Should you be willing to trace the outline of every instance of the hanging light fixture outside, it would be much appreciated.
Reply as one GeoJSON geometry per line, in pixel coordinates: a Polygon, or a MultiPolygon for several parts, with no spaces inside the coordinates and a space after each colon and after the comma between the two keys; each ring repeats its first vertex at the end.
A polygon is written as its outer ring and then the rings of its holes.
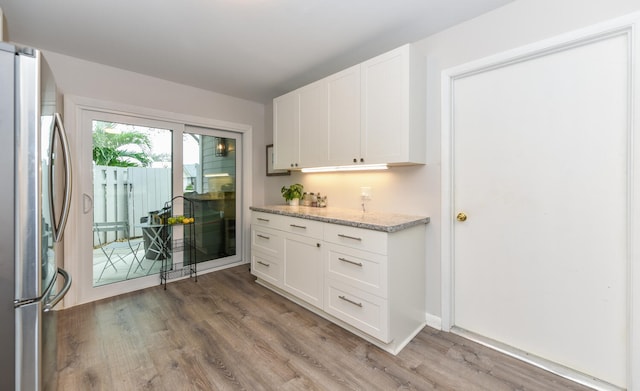
{"type": "Polygon", "coordinates": [[[228,150],[228,148],[227,143],[225,138],[215,138],[215,156],[218,157],[222,157],[227,156],[228,150]]]}

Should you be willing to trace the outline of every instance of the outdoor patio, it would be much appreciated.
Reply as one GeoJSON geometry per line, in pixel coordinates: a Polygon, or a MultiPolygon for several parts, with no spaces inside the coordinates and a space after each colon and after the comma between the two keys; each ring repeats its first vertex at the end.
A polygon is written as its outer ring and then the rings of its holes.
{"type": "Polygon", "coordinates": [[[93,286],[99,286],[154,274],[157,275],[162,265],[162,260],[146,259],[144,247],[141,245],[136,254],[137,259],[141,261],[139,265],[132,253],[126,256],[123,261],[115,257],[114,264],[115,268],[109,265],[104,270],[107,258],[103,251],[99,248],[93,249],[93,286]],[[104,272],[100,278],[100,273],[104,272]]]}

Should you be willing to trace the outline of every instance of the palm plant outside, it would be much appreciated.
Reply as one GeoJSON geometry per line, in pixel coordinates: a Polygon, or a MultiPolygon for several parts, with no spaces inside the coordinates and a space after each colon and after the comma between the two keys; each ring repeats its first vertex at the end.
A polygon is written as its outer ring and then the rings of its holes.
{"type": "Polygon", "coordinates": [[[150,157],[151,146],[151,141],[148,135],[137,130],[113,131],[116,126],[114,123],[98,121],[93,121],[93,160],[96,165],[126,167],[146,167],[150,165],[152,161],[150,157]]]}

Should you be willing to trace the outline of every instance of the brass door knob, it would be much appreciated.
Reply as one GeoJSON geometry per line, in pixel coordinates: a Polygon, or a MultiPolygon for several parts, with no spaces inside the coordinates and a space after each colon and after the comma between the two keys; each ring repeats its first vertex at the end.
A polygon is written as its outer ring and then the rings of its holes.
{"type": "Polygon", "coordinates": [[[461,222],[463,222],[467,220],[467,215],[463,212],[459,212],[456,217],[457,220],[461,222]]]}

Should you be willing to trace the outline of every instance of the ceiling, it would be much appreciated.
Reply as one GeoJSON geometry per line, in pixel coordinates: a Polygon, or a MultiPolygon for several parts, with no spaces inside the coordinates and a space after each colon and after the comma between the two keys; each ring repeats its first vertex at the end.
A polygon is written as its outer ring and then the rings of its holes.
{"type": "Polygon", "coordinates": [[[415,41],[508,3],[514,0],[183,0],[179,1],[135,0],[88,1],[84,0],[53,1],[49,0],[0,0],[5,19],[5,39],[18,43],[245,99],[265,103],[284,93],[406,43],[415,41]]]}

